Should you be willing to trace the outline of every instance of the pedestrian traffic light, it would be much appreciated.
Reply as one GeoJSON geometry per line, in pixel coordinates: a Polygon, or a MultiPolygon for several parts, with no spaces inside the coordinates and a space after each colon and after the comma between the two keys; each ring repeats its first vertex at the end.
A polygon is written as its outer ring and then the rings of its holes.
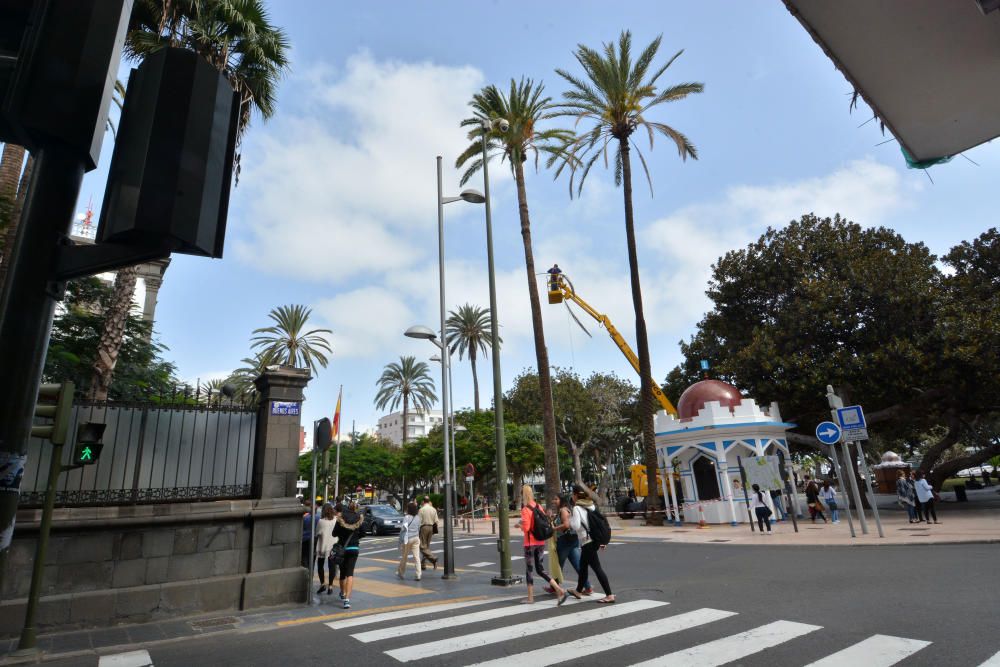
{"type": "Polygon", "coordinates": [[[314,435],[314,440],[313,445],[315,450],[319,452],[324,452],[330,447],[332,440],[332,426],[330,420],[325,417],[315,422],[314,435]]]}
{"type": "Polygon", "coordinates": [[[86,422],[78,426],[76,439],[73,450],[72,464],[77,466],[95,464],[99,458],[104,445],[101,442],[106,425],[105,423],[86,422]]]}
{"type": "Polygon", "coordinates": [[[39,389],[38,400],[34,413],[36,417],[51,419],[51,424],[32,426],[31,431],[32,436],[50,440],[54,444],[61,445],[65,444],[69,425],[72,415],[72,404],[76,386],[71,382],[64,382],[60,384],[42,384],[39,389]]]}

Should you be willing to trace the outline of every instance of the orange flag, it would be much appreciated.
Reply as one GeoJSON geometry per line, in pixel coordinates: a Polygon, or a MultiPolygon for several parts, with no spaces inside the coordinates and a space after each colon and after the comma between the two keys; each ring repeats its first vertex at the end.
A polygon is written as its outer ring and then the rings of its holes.
{"type": "Polygon", "coordinates": [[[335,443],[339,437],[340,431],[341,406],[342,396],[342,385],[340,391],[332,424],[332,436],[335,443]]]}

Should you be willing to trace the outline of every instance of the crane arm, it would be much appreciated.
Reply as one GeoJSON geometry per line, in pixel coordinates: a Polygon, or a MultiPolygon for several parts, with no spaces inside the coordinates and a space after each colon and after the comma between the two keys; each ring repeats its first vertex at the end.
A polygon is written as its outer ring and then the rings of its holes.
{"type": "MultiPolygon", "coordinates": [[[[564,299],[569,299],[604,327],[612,339],[637,373],[641,374],[639,359],[624,338],[606,315],[598,311],[576,294],[565,279],[562,274],[551,274],[549,281],[549,303],[557,303],[564,299]]],[[[653,394],[665,411],[677,417],[678,413],[664,393],[654,378],[649,378],[653,394]]]]}

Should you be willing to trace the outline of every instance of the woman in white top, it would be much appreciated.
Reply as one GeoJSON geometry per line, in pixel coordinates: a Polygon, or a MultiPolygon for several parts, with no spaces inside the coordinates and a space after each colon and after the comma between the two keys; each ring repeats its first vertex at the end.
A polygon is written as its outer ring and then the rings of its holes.
{"type": "Polygon", "coordinates": [[[329,558],[333,546],[337,540],[333,535],[333,529],[335,522],[335,513],[333,505],[325,504],[316,528],[315,557],[317,571],[321,585],[316,594],[332,594],[336,565],[329,558]],[[329,574],[329,587],[325,584],[324,571],[324,563],[326,563],[329,574]]]}
{"type": "Polygon", "coordinates": [[[570,526],[576,533],[581,546],[581,554],[577,589],[568,591],[579,599],[585,590],[588,578],[589,569],[593,569],[605,594],[604,598],[596,600],[598,604],[613,604],[616,600],[606,574],[603,569],[598,554],[599,550],[603,550],[606,546],[600,545],[590,539],[589,515],[592,511],[596,510],[596,506],[582,486],[574,485],[575,504],[570,517],[570,526]]]}
{"type": "Polygon", "coordinates": [[[830,510],[832,523],[835,524],[839,523],[839,514],[836,499],[835,491],[828,480],[824,480],[823,485],[819,492],[819,498],[830,510]]]}
{"type": "Polygon", "coordinates": [[[923,512],[925,522],[930,524],[932,516],[935,524],[939,523],[937,519],[936,513],[934,505],[935,499],[934,490],[925,478],[924,471],[918,470],[915,475],[916,476],[915,487],[916,494],[923,512]]]}
{"type": "Polygon", "coordinates": [[[420,553],[420,532],[421,520],[418,514],[418,508],[415,502],[410,502],[406,509],[406,516],[399,536],[400,558],[396,573],[399,580],[404,578],[408,556],[412,553],[414,560],[416,573],[415,580],[420,582],[422,571],[420,553]]]}
{"type": "Polygon", "coordinates": [[[751,507],[756,515],[759,529],[762,534],[764,534],[766,525],[766,534],[771,534],[772,530],[769,518],[772,512],[765,499],[765,495],[761,490],[758,484],[753,484],[752,487],[753,492],[750,496],[751,507]]]}

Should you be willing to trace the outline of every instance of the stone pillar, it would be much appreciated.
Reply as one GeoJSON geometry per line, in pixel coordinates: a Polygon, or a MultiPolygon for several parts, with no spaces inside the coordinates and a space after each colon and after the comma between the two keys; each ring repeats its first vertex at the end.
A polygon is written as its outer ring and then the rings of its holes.
{"type": "Polygon", "coordinates": [[[275,366],[268,369],[254,382],[261,396],[258,411],[253,477],[253,494],[256,499],[295,497],[300,437],[301,409],[304,389],[311,378],[308,370],[284,366],[275,366]]]}

